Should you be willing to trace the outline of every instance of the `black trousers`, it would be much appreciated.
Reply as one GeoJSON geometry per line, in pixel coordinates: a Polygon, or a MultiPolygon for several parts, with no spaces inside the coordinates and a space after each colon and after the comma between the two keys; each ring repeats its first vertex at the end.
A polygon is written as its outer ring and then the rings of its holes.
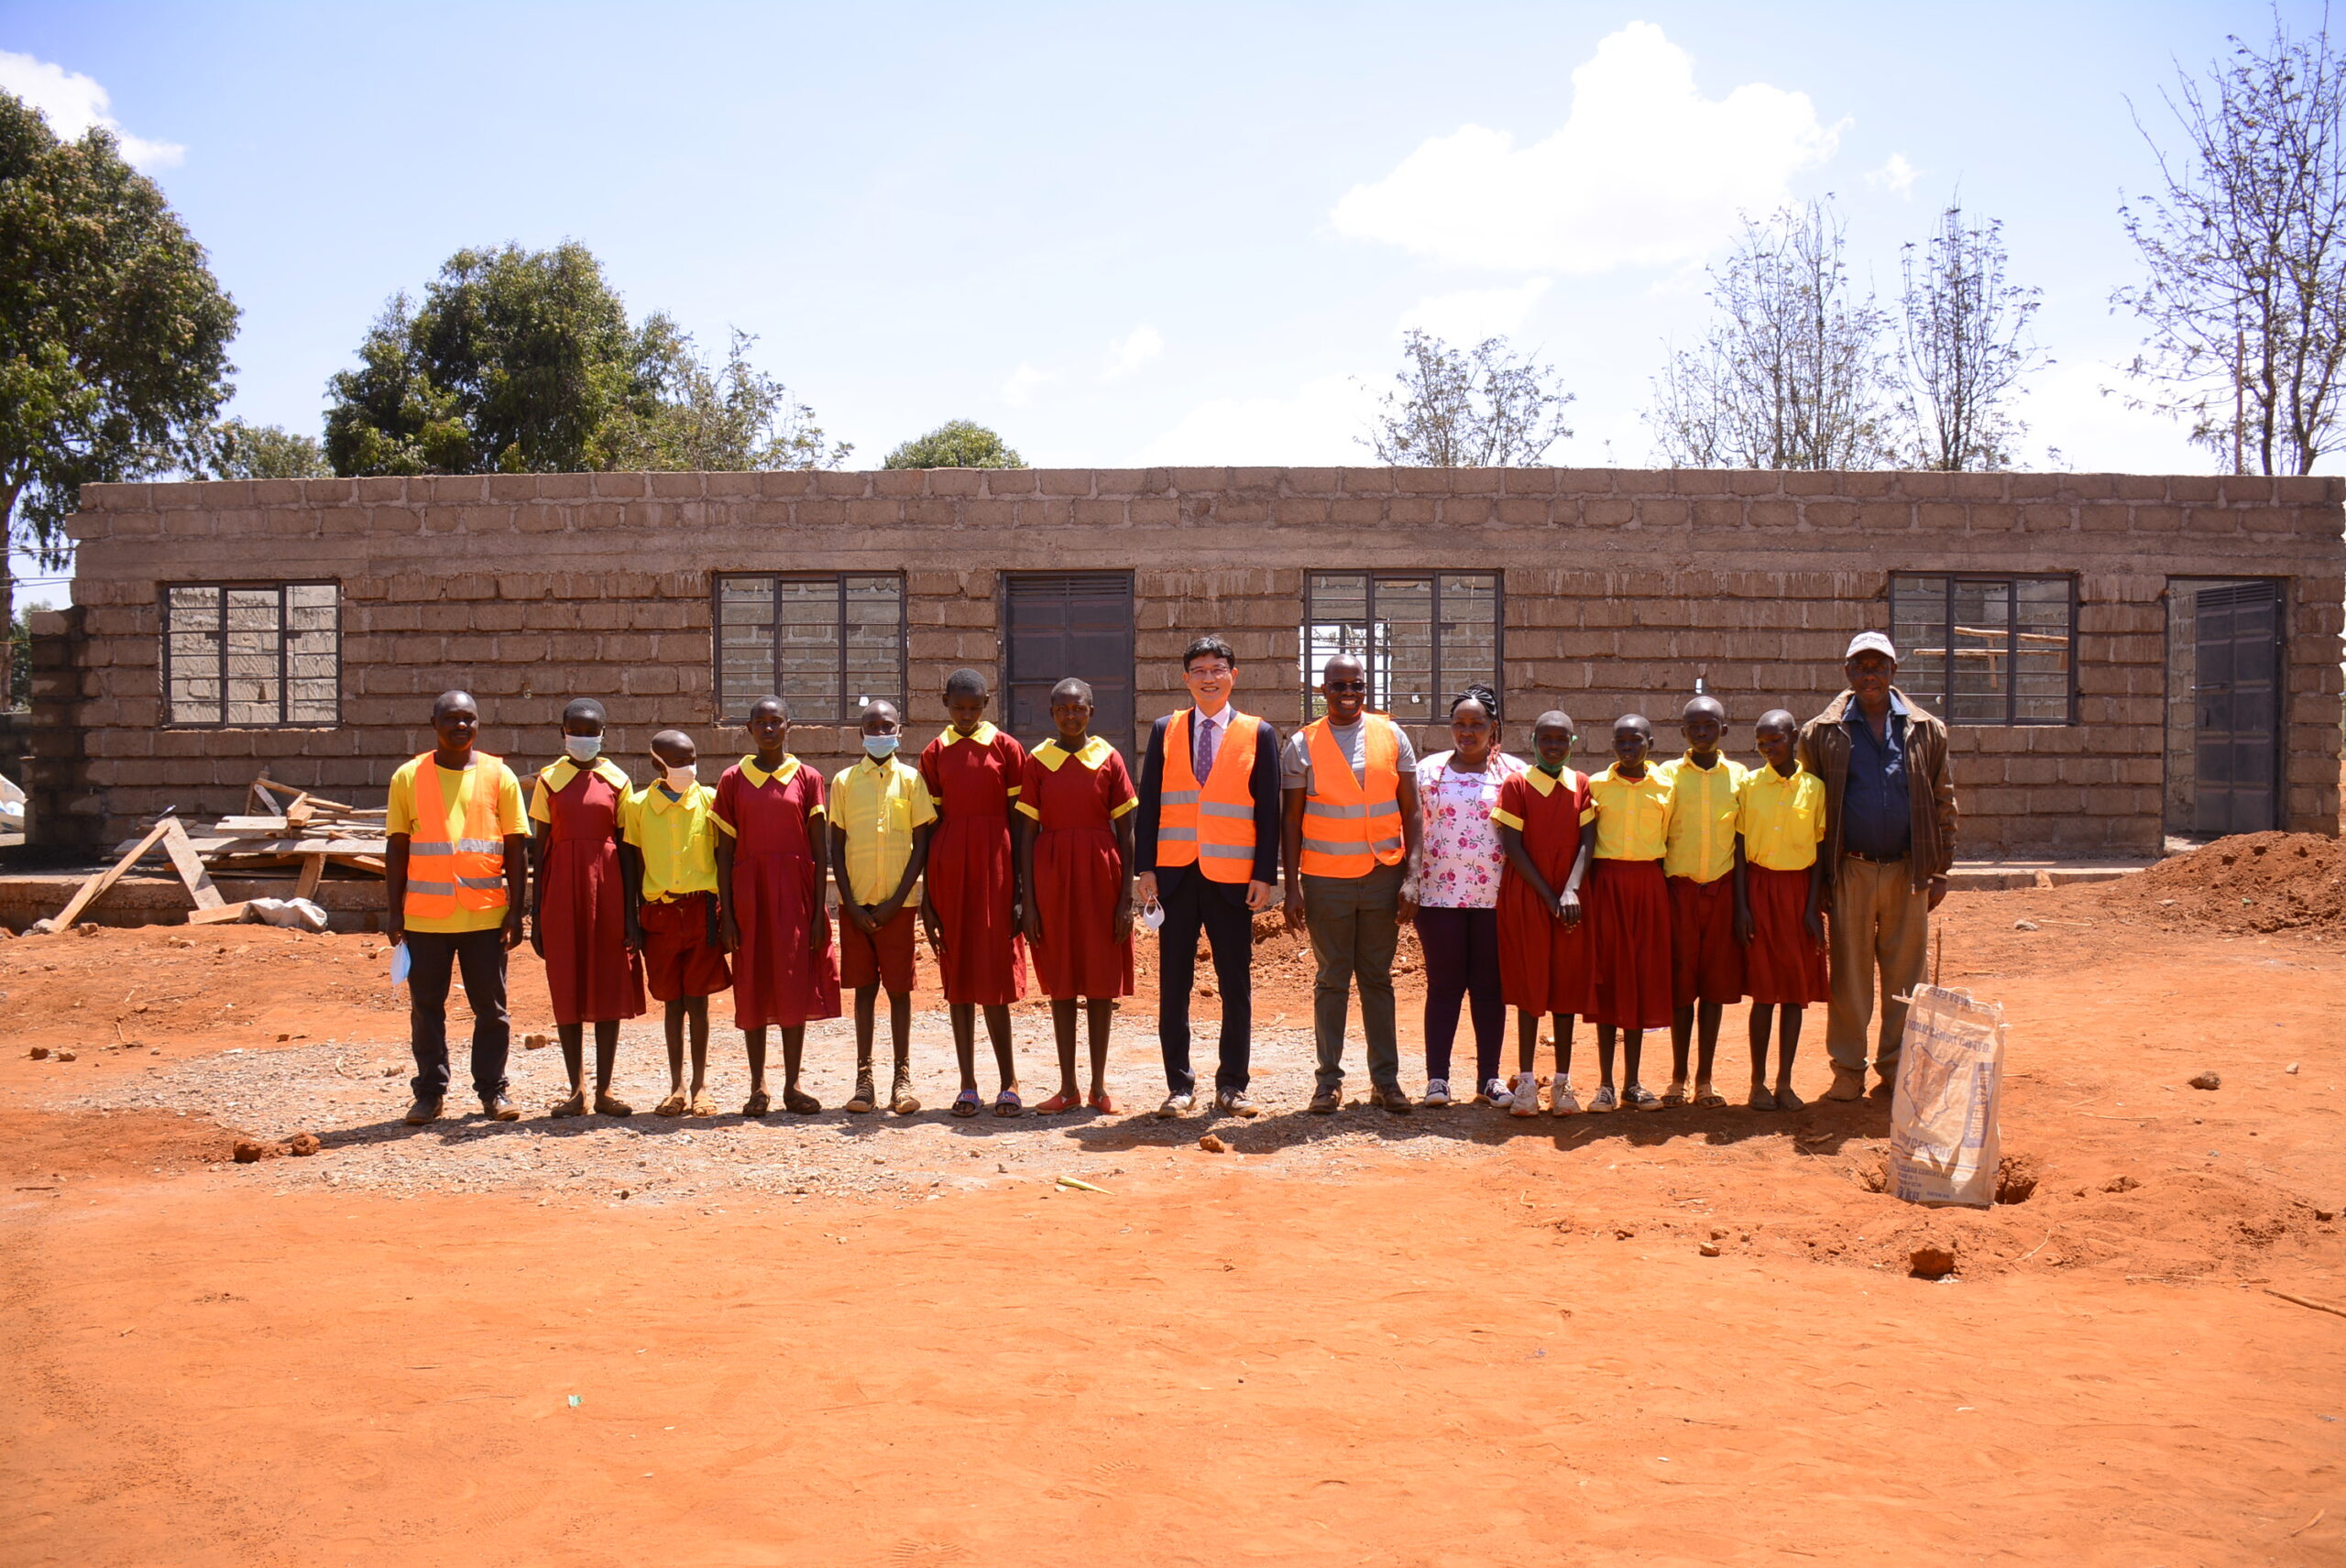
{"type": "Polygon", "coordinates": [[[403,943],[409,948],[411,1047],[418,1069],[411,1086],[419,1100],[445,1100],[452,1080],[444,1015],[453,970],[459,970],[475,1017],[471,1047],[471,1072],[476,1091],[485,1101],[506,1091],[510,1036],[507,1003],[507,955],[501,927],[454,934],[406,931],[403,943]]]}
{"type": "Polygon", "coordinates": [[[1253,917],[1244,903],[1244,886],[1216,883],[1191,870],[1170,894],[1159,889],[1166,917],[1160,931],[1160,1044],[1169,1091],[1184,1096],[1195,1091],[1195,1079],[1190,1061],[1190,1011],[1197,945],[1201,930],[1208,939],[1222,1006],[1215,1089],[1244,1091],[1249,1083],[1251,1043],[1251,958],[1253,917]]]}

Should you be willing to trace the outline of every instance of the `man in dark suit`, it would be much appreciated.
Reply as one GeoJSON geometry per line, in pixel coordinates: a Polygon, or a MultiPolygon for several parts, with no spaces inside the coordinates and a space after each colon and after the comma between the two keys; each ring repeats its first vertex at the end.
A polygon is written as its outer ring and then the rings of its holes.
{"type": "Polygon", "coordinates": [[[1231,703],[1238,663],[1227,641],[1210,635],[1191,642],[1183,656],[1184,679],[1195,705],[1155,721],[1140,772],[1135,828],[1136,897],[1162,905],[1159,1033],[1168,1088],[1159,1116],[1180,1116],[1195,1108],[1195,1080],[1190,1063],[1190,1004],[1198,939],[1201,929],[1209,941],[1222,1006],[1214,1105],[1225,1114],[1254,1117],[1260,1108],[1249,1096],[1252,918],[1275,898],[1282,821],[1279,740],[1275,726],[1240,712],[1231,703]]]}

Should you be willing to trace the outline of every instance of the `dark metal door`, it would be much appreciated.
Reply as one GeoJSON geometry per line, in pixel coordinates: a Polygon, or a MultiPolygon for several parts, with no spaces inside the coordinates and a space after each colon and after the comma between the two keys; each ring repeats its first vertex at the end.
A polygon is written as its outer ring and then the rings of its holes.
{"type": "Polygon", "coordinates": [[[2220,834],[2269,830],[2276,826],[2278,795],[2281,599],[2279,584],[2263,581],[2203,589],[2195,594],[2195,717],[2196,739],[2195,830],[2220,834]]]}
{"type": "Polygon", "coordinates": [[[1096,710],[1092,729],[1129,755],[1135,743],[1135,618],[1132,576],[1125,573],[1008,574],[1004,592],[1007,723],[1013,734],[1030,747],[1056,732],[1049,715],[1049,693],[1060,680],[1074,675],[1093,688],[1096,710]]]}

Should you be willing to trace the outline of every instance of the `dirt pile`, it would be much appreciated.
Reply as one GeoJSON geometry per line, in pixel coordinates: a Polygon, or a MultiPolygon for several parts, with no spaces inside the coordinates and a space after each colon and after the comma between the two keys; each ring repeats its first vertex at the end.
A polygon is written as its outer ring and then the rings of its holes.
{"type": "Polygon", "coordinates": [[[2111,911],[2170,925],[2264,933],[2294,929],[2346,937],[2346,841],[2311,834],[2268,832],[2224,838],[2194,851],[2166,860],[2137,875],[2090,887],[2091,902],[2111,911]]]}

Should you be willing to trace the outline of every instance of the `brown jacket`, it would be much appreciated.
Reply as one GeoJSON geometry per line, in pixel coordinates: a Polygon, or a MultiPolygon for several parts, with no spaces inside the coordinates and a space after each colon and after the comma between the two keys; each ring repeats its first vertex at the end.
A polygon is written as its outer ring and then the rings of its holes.
{"type": "MultiPolygon", "coordinates": [[[[1909,865],[1914,889],[1924,890],[1932,878],[1948,873],[1955,859],[1958,814],[1948,766],[1946,727],[1901,690],[1896,692],[1908,709],[1905,754],[1910,794],[1912,834],[1909,865]]],[[[1824,780],[1826,791],[1826,827],[1824,851],[1828,872],[1837,878],[1843,853],[1841,814],[1852,745],[1845,722],[1853,693],[1845,689],[1824,711],[1802,726],[1797,744],[1800,762],[1824,780]]]]}

